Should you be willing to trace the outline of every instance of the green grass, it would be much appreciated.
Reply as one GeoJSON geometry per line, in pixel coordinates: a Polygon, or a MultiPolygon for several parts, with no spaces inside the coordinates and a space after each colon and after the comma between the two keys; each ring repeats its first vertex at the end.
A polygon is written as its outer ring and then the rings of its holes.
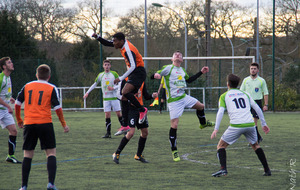
{"type": "MultiPolygon", "coordinates": [[[[82,190],[115,189],[125,190],[138,189],[202,189],[206,190],[223,189],[250,189],[271,189],[278,190],[291,188],[290,181],[290,169],[298,170],[295,189],[299,189],[300,185],[300,153],[299,141],[300,137],[300,130],[299,113],[265,113],[266,120],[271,130],[268,135],[262,134],[264,140],[261,145],[265,152],[270,166],[273,171],[271,177],[262,177],[262,167],[254,151],[247,146],[246,138],[242,137],[233,145],[228,148],[227,152],[228,176],[217,178],[211,177],[211,174],[219,169],[219,165],[216,155],[216,145],[220,137],[227,127],[229,119],[225,113],[217,138],[210,141],[210,135],[213,129],[207,128],[202,130],[198,129],[198,120],[194,112],[185,112],[180,119],[178,131],[178,150],[181,157],[181,162],[173,162],[168,137],[170,125],[169,116],[166,111],[161,115],[156,112],[150,112],[148,117],[150,126],[148,138],[144,152],[144,156],[150,163],[144,164],[134,160],[139,136],[139,130],[122,152],[119,165],[114,163],[111,156],[118,146],[122,137],[118,136],[111,139],[102,139],[101,136],[105,134],[104,119],[104,112],[65,112],[65,118],[71,130],[68,134],[64,134],[56,116],[53,114],[57,145],[57,154],[58,166],[56,180],[56,186],[61,190],[78,189],[82,190]],[[296,159],[296,166],[290,167],[290,159],[296,159]],[[188,160],[184,160],[182,156],[187,155],[188,160]]],[[[18,189],[21,185],[21,165],[16,165],[4,162],[7,152],[7,130],[2,130],[0,134],[0,161],[0,190],[9,190],[18,189]]],[[[46,188],[47,180],[46,159],[38,144],[34,157],[29,180],[29,189],[41,190],[46,188]]],[[[19,129],[16,157],[22,160],[22,130],[19,129]]],[[[112,113],[112,132],[114,133],[119,127],[116,115],[112,113]]],[[[206,113],[207,119],[215,120],[215,113],[206,113]]],[[[259,131],[263,133],[260,127],[259,131]]]]}

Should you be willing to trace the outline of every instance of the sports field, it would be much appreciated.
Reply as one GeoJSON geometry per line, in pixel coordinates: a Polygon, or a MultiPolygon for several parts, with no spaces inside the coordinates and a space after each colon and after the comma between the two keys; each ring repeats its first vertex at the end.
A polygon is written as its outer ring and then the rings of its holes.
{"type": "MultiPolygon", "coordinates": [[[[272,189],[276,190],[295,189],[300,189],[300,124],[299,113],[265,113],[266,120],[271,130],[268,135],[263,134],[259,126],[259,130],[265,140],[260,144],[264,150],[273,175],[269,177],[263,177],[262,167],[254,151],[247,146],[246,138],[242,137],[233,145],[227,149],[228,176],[218,178],[211,177],[211,174],[219,169],[219,163],[216,156],[216,145],[220,137],[226,128],[229,121],[226,113],[224,116],[217,139],[210,140],[211,128],[206,128],[201,131],[198,127],[198,120],[194,112],[185,112],[180,119],[178,133],[178,150],[181,157],[181,162],[173,162],[168,137],[170,125],[169,116],[167,111],[160,115],[156,112],[150,112],[148,116],[150,126],[148,138],[144,152],[144,156],[150,163],[144,164],[134,159],[138,142],[139,130],[122,152],[119,165],[114,163],[111,156],[118,146],[122,136],[114,137],[110,139],[102,139],[101,136],[105,134],[104,120],[104,112],[65,112],[65,118],[71,130],[68,134],[64,134],[56,116],[53,114],[57,143],[57,155],[58,167],[55,185],[61,190],[71,190],[75,189],[84,190],[117,189],[127,190],[144,189],[189,189],[194,190],[199,189],[208,190],[223,189],[227,190],[239,189],[248,190],[272,189]]],[[[0,190],[15,190],[21,187],[21,165],[16,165],[5,162],[7,151],[7,130],[0,130],[0,174],[0,190]]],[[[40,149],[38,144],[31,169],[28,189],[40,190],[45,189],[48,181],[47,176],[45,155],[40,149]]],[[[22,130],[19,128],[16,157],[22,161],[22,130]]],[[[119,127],[116,115],[112,113],[112,134],[119,127]]],[[[208,120],[215,120],[216,113],[206,113],[208,120]]]]}

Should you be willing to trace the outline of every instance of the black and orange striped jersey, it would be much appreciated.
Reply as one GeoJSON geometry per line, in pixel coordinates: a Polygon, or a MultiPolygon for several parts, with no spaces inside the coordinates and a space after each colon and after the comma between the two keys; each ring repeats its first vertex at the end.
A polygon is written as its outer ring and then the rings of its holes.
{"type": "MultiPolygon", "coordinates": [[[[127,77],[133,72],[135,68],[140,67],[144,67],[144,63],[142,57],[142,56],[137,49],[132,43],[127,40],[125,40],[125,42],[123,46],[120,50],[121,53],[125,60],[126,65],[128,68],[128,69],[123,75],[119,77],[120,80],[124,80],[127,77]]],[[[114,41],[109,41],[102,38],[103,37],[98,37],[97,40],[102,44],[105,46],[114,47],[113,42],[114,41]]]]}
{"type": "Polygon", "coordinates": [[[16,102],[17,105],[21,105],[24,101],[24,125],[37,124],[52,123],[51,109],[53,106],[54,110],[61,108],[59,101],[58,95],[58,91],[55,85],[51,84],[46,81],[42,80],[36,80],[38,81],[33,81],[26,84],[19,93],[16,102]]]}

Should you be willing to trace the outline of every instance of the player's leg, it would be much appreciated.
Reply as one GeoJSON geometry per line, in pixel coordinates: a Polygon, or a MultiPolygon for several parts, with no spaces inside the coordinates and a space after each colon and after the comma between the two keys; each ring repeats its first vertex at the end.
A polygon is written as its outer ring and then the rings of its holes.
{"type": "Polygon", "coordinates": [[[252,149],[254,150],[258,157],[258,158],[262,164],[264,168],[264,176],[271,176],[271,172],[267,162],[266,157],[263,150],[259,145],[257,141],[258,138],[257,135],[255,128],[251,128],[244,134],[246,138],[251,145],[252,149]]]}
{"type": "Polygon", "coordinates": [[[34,150],[24,150],[24,156],[22,164],[22,188],[25,189],[28,187],[28,181],[31,168],[32,159],[34,155],[34,150]]]}
{"type": "Polygon", "coordinates": [[[111,138],[111,112],[109,111],[110,112],[105,112],[105,120],[106,130],[106,134],[101,138],[111,138]]]}
{"type": "Polygon", "coordinates": [[[161,97],[160,108],[160,113],[162,113],[162,109],[163,110],[166,99],[166,92],[165,94],[166,91],[163,87],[162,89],[161,97]]]}
{"type": "Polygon", "coordinates": [[[179,100],[174,102],[171,102],[168,104],[170,116],[171,122],[171,127],[169,133],[169,139],[171,147],[173,159],[175,161],[180,161],[180,157],[177,150],[177,131],[179,120],[179,118],[183,113],[185,105],[184,103],[184,99],[179,100]]]}
{"type": "Polygon", "coordinates": [[[39,136],[41,149],[46,151],[45,152],[47,157],[47,162],[48,180],[47,189],[56,189],[55,185],[54,185],[56,174],[57,167],[56,156],[56,142],[53,125],[52,123],[47,123],[45,124],[40,124],[37,126],[41,129],[40,130],[39,136]]]}
{"type": "Polygon", "coordinates": [[[164,99],[161,98],[160,105],[159,111],[160,110],[159,112],[161,115],[162,111],[162,110],[164,106],[164,99]]]}
{"type": "Polygon", "coordinates": [[[271,176],[271,171],[268,165],[268,163],[265,155],[263,150],[259,145],[257,142],[256,143],[251,145],[253,149],[257,155],[257,156],[264,168],[264,172],[263,176],[271,176]]]}
{"type": "Polygon", "coordinates": [[[143,163],[148,163],[148,162],[144,157],[142,154],[145,147],[146,142],[148,134],[148,122],[147,117],[144,122],[145,123],[139,124],[137,124],[137,128],[141,130],[141,134],[138,142],[138,146],[137,153],[134,158],[139,161],[141,161],[143,163]]]}
{"type": "Polygon", "coordinates": [[[180,161],[180,157],[177,150],[177,131],[179,120],[179,118],[173,118],[175,119],[171,119],[171,127],[169,133],[169,139],[171,147],[173,158],[174,161],[180,161]]]}
{"type": "Polygon", "coordinates": [[[228,127],[228,128],[224,133],[221,138],[217,146],[217,156],[219,160],[221,168],[220,169],[220,170],[212,174],[213,178],[214,177],[226,176],[228,174],[227,170],[227,166],[226,164],[227,160],[226,153],[226,149],[227,147],[235,142],[236,142],[243,132],[244,132],[243,129],[232,127],[228,127]]]}
{"type": "Polygon", "coordinates": [[[22,164],[22,185],[23,189],[26,189],[28,185],[28,181],[31,168],[32,159],[34,155],[34,150],[36,146],[38,139],[38,132],[35,125],[27,125],[25,126],[24,127],[24,132],[23,134],[24,140],[23,144],[24,156],[22,164]]]}
{"type": "MultiPolygon", "coordinates": [[[[124,124],[121,112],[120,110],[121,110],[120,102],[117,100],[113,100],[112,103],[112,107],[116,114],[118,118],[119,122],[121,126],[118,130],[114,135],[116,136],[126,133],[130,130],[130,127],[128,125],[128,120],[127,118],[127,123],[125,126],[124,124]]],[[[127,110],[128,106],[128,104],[126,108],[127,110]]]]}
{"type": "MultiPolygon", "coordinates": [[[[143,107],[139,102],[134,95],[134,92],[137,92],[138,88],[137,88],[132,84],[127,82],[122,90],[123,97],[124,97],[130,101],[138,110],[140,114],[139,124],[140,123],[142,123],[146,116],[147,112],[147,108],[143,107]]],[[[122,108],[123,110],[123,107],[122,108]]],[[[123,115],[123,112],[122,113],[123,115]]]]}
{"type": "Polygon", "coordinates": [[[130,110],[128,114],[130,115],[128,116],[130,121],[129,124],[130,129],[127,133],[122,139],[116,151],[112,156],[113,157],[113,161],[117,164],[119,164],[119,158],[122,151],[130,140],[134,135],[135,131],[135,126],[138,120],[139,114],[140,113],[136,110],[130,109],[130,110]]]}
{"type": "MultiPolygon", "coordinates": [[[[15,152],[16,146],[17,132],[16,125],[14,124],[9,124],[11,125],[7,125],[6,128],[7,129],[9,133],[8,148],[8,155],[6,159],[7,163],[8,162],[19,164],[17,163],[23,163],[19,161],[18,161],[15,156],[14,154],[15,152]]],[[[14,123],[13,118],[11,121],[14,123]]]]}
{"type": "MultiPolygon", "coordinates": [[[[194,109],[196,109],[196,114],[199,120],[200,125],[200,129],[202,129],[209,126],[214,126],[215,124],[214,122],[208,121],[206,119],[204,109],[205,105],[198,101],[191,107],[194,109]]],[[[193,98],[192,96],[191,98],[193,98]]]]}

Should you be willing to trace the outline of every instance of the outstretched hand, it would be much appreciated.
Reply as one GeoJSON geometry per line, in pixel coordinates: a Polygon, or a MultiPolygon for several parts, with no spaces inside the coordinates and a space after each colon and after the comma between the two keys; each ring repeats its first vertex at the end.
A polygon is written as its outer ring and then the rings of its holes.
{"type": "Polygon", "coordinates": [[[161,79],[161,75],[157,73],[155,73],[154,76],[155,79],[161,79]]]}

